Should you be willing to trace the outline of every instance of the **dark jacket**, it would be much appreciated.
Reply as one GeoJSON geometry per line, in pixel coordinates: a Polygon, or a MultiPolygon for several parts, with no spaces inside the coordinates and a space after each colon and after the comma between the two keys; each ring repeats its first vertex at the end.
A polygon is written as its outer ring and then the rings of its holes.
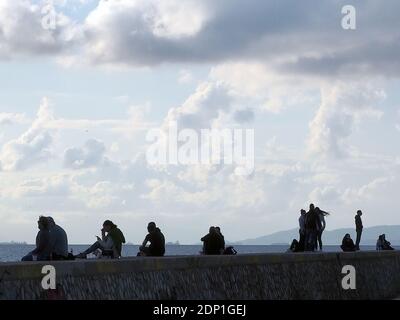
{"type": "Polygon", "coordinates": [[[362,230],[363,228],[363,226],[361,216],[357,215],[355,217],[356,230],[362,230]]]}
{"type": "Polygon", "coordinates": [[[321,228],[321,223],[317,212],[314,208],[314,210],[309,210],[306,215],[305,220],[305,225],[306,229],[313,230],[320,230],[321,228]]]}
{"type": "Polygon", "coordinates": [[[30,253],[33,255],[37,255],[37,260],[50,260],[52,251],[52,248],[50,240],[50,235],[49,230],[45,229],[38,231],[38,233],[36,239],[36,248],[30,253]]]}
{"type": "Polygon", "coordinates": [[[217,233],[217,232],[213,232],[208,234],[202,238],[201,239],[204,243],[204,254],[207,255],[219,255],[224,248],[224,241],[220,234],[217,233]]]}
{"type": "Polygon", "coordinates": [[[146,242],[150,242],[149,249],[151,257],[152,256],[164,256],[165,252],[165,238],[163,234],[159,228],[155,228],[157,229],[153,232],[151,232],[146,236],[145,240],[146,242]]]}
{"type": "Polygon", "coordinates": [[[341,249],[345,252],[347,252],[356,251],[356,247],[352,239],[347,239],[345,236],[342,241],[341,249]]]}
{"type": "Polygon", "coordinates": [[[111,238],[113,242],[115,248],[120,257],[121,256],[122,250],[122,244],[126,242],[125,239],[125,238],[122,232],[119,228],[116,227],[112,229],[108,234],[111,238]]]}

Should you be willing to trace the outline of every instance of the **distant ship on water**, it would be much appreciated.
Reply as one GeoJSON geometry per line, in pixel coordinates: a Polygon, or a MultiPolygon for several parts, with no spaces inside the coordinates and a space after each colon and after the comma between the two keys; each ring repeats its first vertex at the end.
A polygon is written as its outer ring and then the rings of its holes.
{"type": "Polygon", "coordinates": [[[175,241],[177,242],[168,242],[165,244],[171,246],[174,245],[178,245],[176,246],[180,245],[179,241],[175,241]]]}

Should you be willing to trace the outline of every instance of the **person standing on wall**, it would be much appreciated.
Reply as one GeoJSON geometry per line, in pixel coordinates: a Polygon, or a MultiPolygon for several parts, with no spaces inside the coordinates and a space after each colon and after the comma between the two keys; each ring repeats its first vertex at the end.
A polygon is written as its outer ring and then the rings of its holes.
{"type": "Polygon", "coordinates": [[[355,217],[356,231],[357,236],[356,239],[356,250],[360,250],[359,246],[361,239],[363,229],[363,225],[361,217],[362,215],[362,211],[358,209],[357,214],[355,217]]]}

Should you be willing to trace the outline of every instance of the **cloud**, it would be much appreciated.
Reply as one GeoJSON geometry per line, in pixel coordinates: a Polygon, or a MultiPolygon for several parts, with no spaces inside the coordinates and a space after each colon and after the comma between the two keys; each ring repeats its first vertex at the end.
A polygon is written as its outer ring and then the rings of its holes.
{"type": "Polygon", "coordinates": [[[48,160],[51,156],[50,148],[53,141],[53,137],[50,130],[46,129],[46,124],[54,119],[54,117],[47,98],[43,98],[40,105],[36,118],[29,129],[19,137],[8,142],[3,145],[0,155],[0,162],[2,170],[7,171],[16,171],[26,169],[38,163],[48,160]]]}
{"type": "Polygon", "coordinates": [[[55,17],[55,29],[47,29],[43,27],[42,23],[47,14],[42,12],[43,7],[32,2],[34,1],[26,0],[15,1],[13,0],[2,0],[0,4],[0,58],[9,59],[24,56],[56,55],[68,52],[78,38],[79,28],[68,17],[61,13],[54,11],[55,17]]]}
{"type": "Polygon", "coordinates": [[[308,141],[308,147],[312,156],[331,157],[337,158],[344,157],[349,155],[349,150],[348,139],[360,122],[365,118],[369,117],[380,118],[383,113],[377,108],[385,97],[385,92],[371,84],[351,83],[345,83],[337,82],[337,84],[322,88],[321,95],[321,104],[315,116],[309,125],[310,133],[308,141]]]}
{"type": "Polygon", "coordinates": [[[396,180],[394,176],[388,177],[382,177],[376,178],[368,183],[357,188],[357,187],[352,188],[348,188],[343,192],[342,199],[347,203],[351,204],[355,202],[361,202],[369,200],[373,200],[377,195],[377,194],[382,192],[384,189],[388,190],[388,186],[393,185],[396,180]]]}
{"type": "Polygon", "coordinates": [[[175,0],[161,1],[121,0],[119,1],[102,1],[88,16],[83,26],[86,37],[85,51],[90,62],[96,64],[118,64],[138,66],[152,66],[164,63],[219,63],[227,60],[234,61],[252,60],[267,64],[275,73],[290,74],[298,74],[329,78],[334,77],[352,77],[356,75],[399,75],[400,65],[397,58],[399,51],[400,26],[396,14],[400,5],[396,0],[388,0],[384,6],[377,6],[374,0],[364,1],[356,4],[358,24],[357,31],[346,31],[341,28],[341,7],[349,3],[344,1],[328,2],[318,2],[307,0],[299,2],[293,0],[277,3],[273,1],[252,0],[244,2],[237,0],[224,0],[216,2],[211,0],[179,2],[175,0]],[[382,15],[386,19],[376,19],[382,15]]]}
{"type": "Polygon", "coordinates": [[[189,70],[187,70],[183,69],[185,70],[180,70],[179,74],[178,81],[180,84],[187,84],[193,82],[194,78],[192,74],[189,70]]]}
{"type": "Polygon", "coordinates": [[[25,124],[30,121],[29,120],[26,116],[25,114],[17,113],[0,113],[0,126],[18,124],[25,124]]]}
{"type": "Polygon", "coordinates": [[[232,110],[234,100],[227,87],[220,83],[214,82],[204,82],[197,87],[195,92],[187,98],[181,106],[175,108],[171,108],[164,120],[163,126],[165,130],[171,122],[177,122],[179,128],[190,128],[198,130],[212,127],[214,122],[218,120],[222,113],[229,114],[232,110]]]}
{"type": "Polygon", "coordinates": [[[242,1],[238,0],[202,1],[188,0],[183,2],[176,0],[101,0],[95,8],[90,11],[84,21],[76,22],[61,12],[57,13],[57,28],[51,31],[43,29],[41,7],[28,0],[17,1],[3,0],[0,6],[0,57],[9,59],[23,55],[54,55],[60,61],[86,63],[94,65],[154,66],[166,63],[217,63],[251,61],[264,64],[275,74],[282,74],[323,78],[353,78],[363,76],[397,77],[400,72],[400,63],[397,58],[400,51],[400,24],[397,14],[400,4],[397,0],[387,0],[383,6],[377,6],[375,0],[366,0],[355,4],[358,24],[356,30],[347,31],[341,27],[342,7],[349,4],[344,0],[325,2],[287,0],[283,2],[256,0],[242,1]]]}
{"type": "Polygon", "coordinates": [[[86,142],[82,148],[70,148],[65,151],[64,156],[64,165],[66,168],[79,169],[91,167],[96,166],[100,164],[105,160],[104,155],[106,150],[105,146],[103,142],[97,140],[91,139],[86,142]]]}

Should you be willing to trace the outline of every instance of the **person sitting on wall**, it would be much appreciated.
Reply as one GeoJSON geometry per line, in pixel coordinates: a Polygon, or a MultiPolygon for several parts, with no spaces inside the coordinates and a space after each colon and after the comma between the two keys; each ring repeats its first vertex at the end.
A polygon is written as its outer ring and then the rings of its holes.
{"type": "Polygon", "coordinates": [[[47,217],[49,229],[49,239],[52,249],[52,260],[67,260],[69,256],[68,249],[68,240],[67,235],[64,229],[55,223],[54,219],[51,217],[47,217]]]}
{"type": "Polygon", "coordinates": [[[121,230],[110,220],[106,220],[103,224],[103,228],[101,230],[102,238],[97,236],[97,241],[89,248],[83,252],[77,255],[76,258],[81,258],[85,259],[88,254],[97,252],[99,249],[102,257],[108,257],[117,259],[120,258],[122,251],[122,244],[125,243],[125,238],[121,230]]]}
{"type": "Polygon", "coordinates": [[[38,221],[38,225],[39,231],[36,237],[36,248],[32,251],[22,258],[22,261],[44,261],[51,260],[51,254],[53,250],[50,240],[49,227],[48,219],[44,216],[40,216],[38,221]]]}
{"type": "Polygon", "coordinates": [[[356,247],[353,240],[351,238],[350,234],[346,234],[343,239],[342,242],[341,249],[345,252],[351,252],[356,251],[356,247]]]}
{"type": "Polygon", "coordinates": [[[160,257],[165,255],[165,238],[163,234],[160,229],[156,226],[155,222],[150,222],[147,227],[148,233],[143,242],[139,250],[138,256],[156,256],[160,257]],[[147,248],[146,246],[150,241],[150,244],[147,248]]]}
{"type": "Polygon", "coordinates": [[[288,252],[298,252],[302,251],[301,248],[299,241],[297,239],[293,239],[293,240],[290,247],[287,251],[288,252]]]}
{"type": "Polygon", "coordinates": [[[221,251],[220,249],[221,254],[224,254],[225,250],[225,240],[223,234],[222,235],[220,227],[216,226],[218,227],[215,227],[216,232],[217,232],[221,239],[221,251]]]}
{"type": "Polygon", "coordinates": [[[379,236],[376,246],[376,250],[380,251],[381,250],[394,250],[394,248],[392,247],[390,242],[386,240],[386,236],[387,235],[383,234],[379,236]]]}
{"type": "Polygon", "coordinates": [[[224,242],[222,238],[218,232],[215,227],[211,226],[209,229],[209,233],[205,236],[200,239],[203,243],[203,250],[202,254],[207,255],[219,255],[223,253],[224,247],[224,242]]]}

